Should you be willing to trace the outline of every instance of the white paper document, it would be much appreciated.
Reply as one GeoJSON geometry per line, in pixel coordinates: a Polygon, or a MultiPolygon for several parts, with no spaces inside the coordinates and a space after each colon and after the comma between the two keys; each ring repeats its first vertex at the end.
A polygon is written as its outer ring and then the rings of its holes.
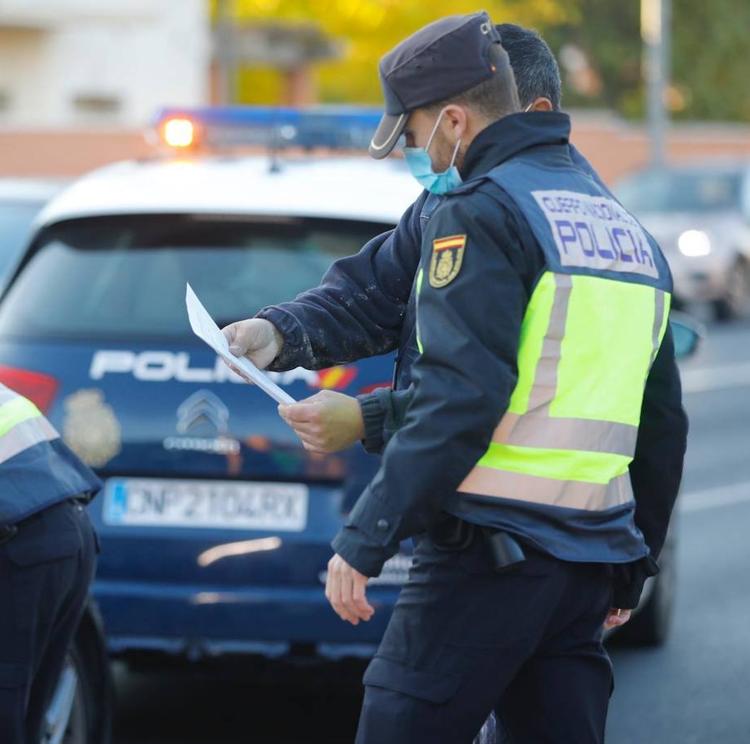
{"type": "Polygon", "coordinates": [[[247,359],[243,357],[236,357],[230,352],[226,338],[203,305],[188,283],[186,289],[186,307],[191,326],[195,334],[205,342],[220,356],[238,370],[243,378],[248,382],[254,383],[277,402],[290,405],[296,401],[275,383],[263,372],[247,359]]]}

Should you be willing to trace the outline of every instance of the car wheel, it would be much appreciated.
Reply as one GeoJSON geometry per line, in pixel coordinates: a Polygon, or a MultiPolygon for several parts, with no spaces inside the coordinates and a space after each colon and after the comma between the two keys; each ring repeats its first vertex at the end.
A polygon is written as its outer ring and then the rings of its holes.
{"type": "Polygon", "coordinates": [[[736,318],[745,318],[750,316],[750,264],[743,259],[738,259],[734,265],[727,278],[726,290],[724,298],[716,303],[716,315],[718,320],[730,320],[736,318]]]}
{"type": "Polygon", "coordinates": [[[110,740],[111,692],[108,663],[98,644],[93,642],[89,634],[92,626],[84,620],[71,648],[45,718],[41,744],[107,744],[110,740]]]}
{"type": "Polygon", "coordinates": [[[94,744],[89,737],[87,708],[86,693],[85,670],[81,656],[74,647],[68,657],[53,697],[45,717],[45,728],[42,738],[42,744],[94,744]]]}
{"type": "Polygon", "coordinates": [[[503,740],[502,732],[498,730],[494,713],[491,713],[474,740],[472,744],[501,744],[503,740]]]}

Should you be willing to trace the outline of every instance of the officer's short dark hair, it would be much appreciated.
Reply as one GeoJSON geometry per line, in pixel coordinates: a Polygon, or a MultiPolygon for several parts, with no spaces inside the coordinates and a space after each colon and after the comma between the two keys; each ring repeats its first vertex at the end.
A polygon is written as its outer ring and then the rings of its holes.
{"type": "Polygon", "coordinates": [[[496,74],[483,82],[464,92],[425,107],[429,111],[439,110],[450,104],[463,104],[475,110],[490,121],[496,120],[508,114],[513,113],[518,109],[519,101],[510,57],[500,45],[494,44],[489,51],[489,61],[497,70],[496,74]]]}
{"type": "MultiPolygon", "coordinates": [[[[502,45],[507,53],[515,78],[520,106],[524,109],[540,97],[548,98],[554,110],[559,110],[561,105],[562,87],[558,63],[550,48],[537,31],[514,24],[508,23],[496,26],[501,38],[502,45]]],[[[495,120],[511,112],[495,78],[491,78],[460,95],[429,106],[429,110],[438,110],[450,103],[463,103],[476,109],[488,119],[495,120]]]]}
{"type": "Polygon", "coordinates": [[[559,110],[561,105],[561,79],[558,63],[548,45],[537,31],[514,24],[508,23],[496,26],[501,38],[501,42],[509,57],[514,73],[521,107],[525,108],[538,98],[543,97],[550,100],[554,110],[559,110]]]}

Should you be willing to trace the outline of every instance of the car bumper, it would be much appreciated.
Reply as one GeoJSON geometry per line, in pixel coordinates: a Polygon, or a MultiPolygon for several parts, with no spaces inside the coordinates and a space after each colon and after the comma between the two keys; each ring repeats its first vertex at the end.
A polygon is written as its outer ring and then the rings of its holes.
{"type": "Polygon", "coordinates": [[[324,595],[324,587],[277,588],[251,587],[226,589],[221,587],[179,587],[154,584],[110,583],[101,581],[96,583],[94,591],[106,625],[108,651],[116,656],[136,651],[158,651],[195,660],[227,654],[251,654],[274,658],[301,654],[329,659],[370,656],[379,643],[398,595],[399,586],[374,586],[367,593],[376,612],[372,620],[355,627],[341,620],[330,607],[324,595]]]}

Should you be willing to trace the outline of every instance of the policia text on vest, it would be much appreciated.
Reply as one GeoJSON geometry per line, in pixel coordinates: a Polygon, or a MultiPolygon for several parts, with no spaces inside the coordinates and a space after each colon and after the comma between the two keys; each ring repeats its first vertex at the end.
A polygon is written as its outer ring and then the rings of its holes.
{"type": "Polygon", "coordinates": [[[55,430],[32,402],[0,384],[0,566],[0,601],[4,609],[0,614],[0,740],[5,744],[37,744],[40,740],[43,718],[59,680],[66,654],[84,608],[95,565],[96,539],[84,505],[101,487],[99,480],[63,443],[55,430]]]}

